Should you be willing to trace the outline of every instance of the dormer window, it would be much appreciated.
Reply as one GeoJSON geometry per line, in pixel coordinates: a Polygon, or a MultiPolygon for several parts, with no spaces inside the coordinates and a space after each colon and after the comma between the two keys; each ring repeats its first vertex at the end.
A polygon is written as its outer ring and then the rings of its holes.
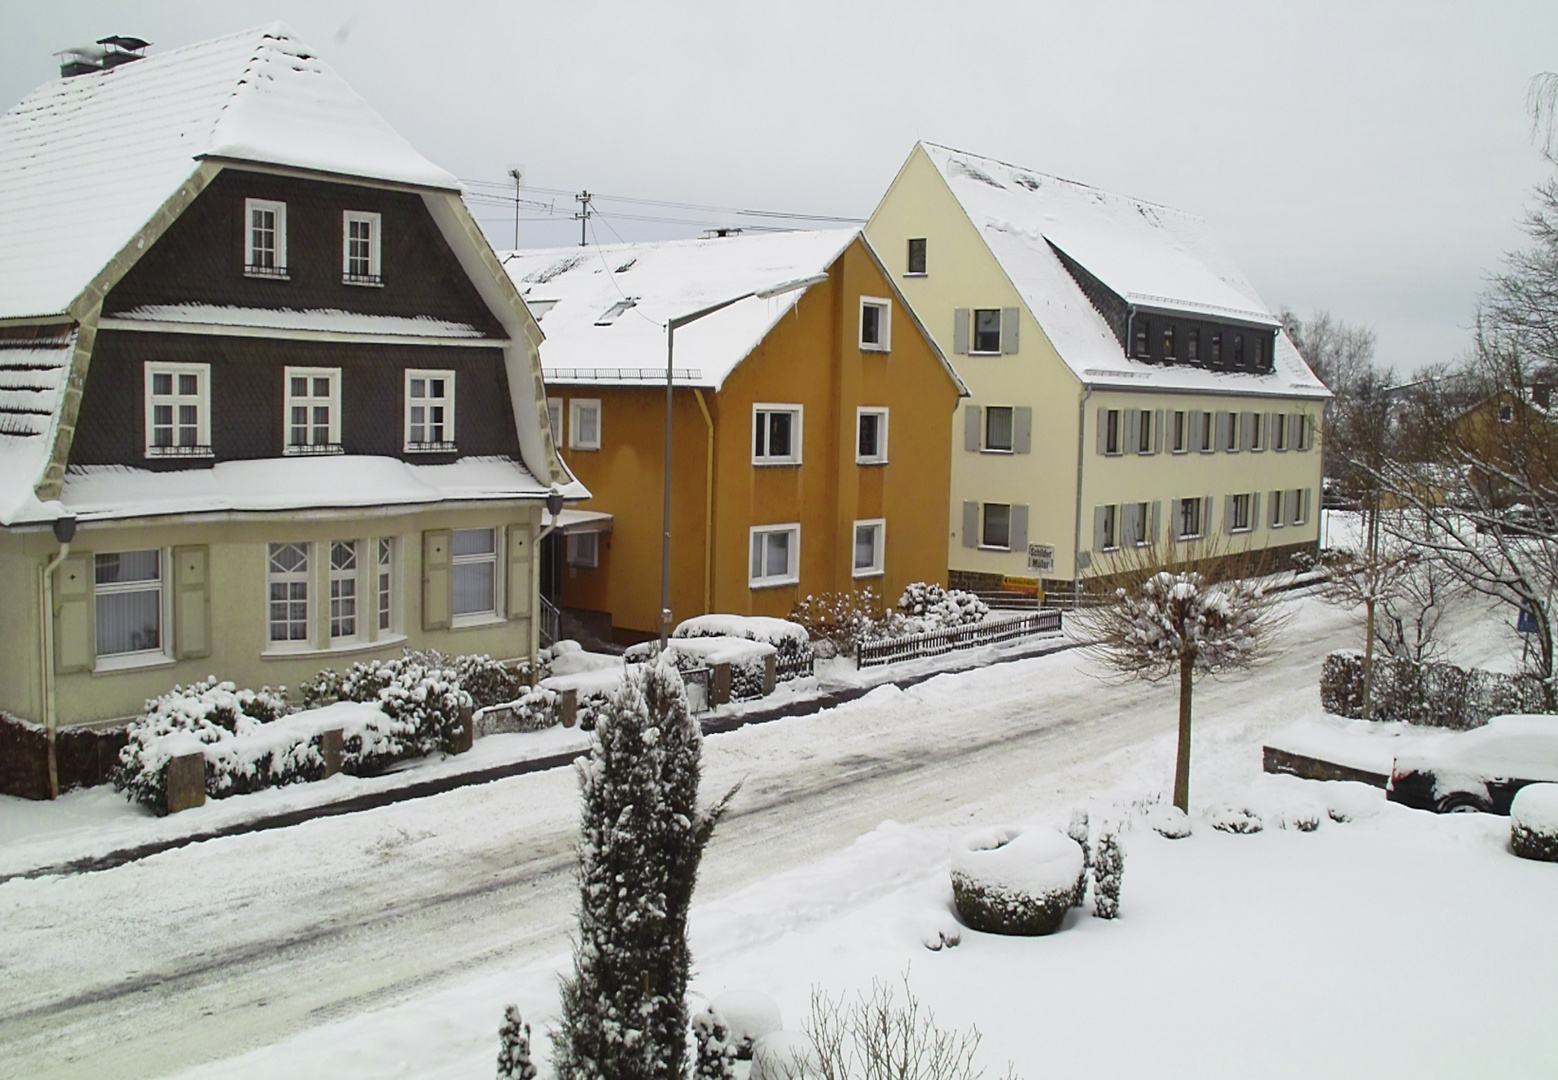
{"type": "Polygon", "coordinates": [[[1173,324],[1166,324],[1163,329],[1163,357],[1166,361],[1175,359],[1175,328],[1173,324]]]}
{"type": "Polygon", "coordinates": [[[1210,351],[1209,362],[1215,365],[1221,363],[1222,343],[1222,336],[1221,332],[1212,332],[1210,339],[1210,351]]]}
{"type": "Polygon", "coordinates": [[[145,454],[147,458],[178,457],[211,457],[209,378],[211,365],[202,363],[164,363],[148,362],[145,366],[145,454]]]}
{"type": "Polygon", "coordinates": [[[1199,328],[1192,328],[1187,331],[1186,346],[1186,359],[1191,362],[1199,362],[1199,328]]]}
{"type": "Polygon", "coordinates": [[[1150,355],[1149,336],[1150,326],[1146,320],[1142,319],[1136,324],[1134,338],[1134,355],[1139,358],[1146,358],[1150,355]]]}
{"type": "Polygon", "coordinates": [[[287,279],[286,204],[282,202],[256,199],[245,199],[245,260],[244,271],[247,276],[287,279]]]}
{"type": "Polygon", "coordinates": [[[1233,366],[1237,368],[1243,368],[1245,361],[1244,335],[1236,333],[1233,337],[1233,366]]]}
{"type": "Polygon", "coordinates": [[[285,404],[287,433],[285,451],[288,455],[341,453],[340,414],[340,369],[287,367],[284,373],[286,384],[285,404]]]}
{"type": "Polygon", "coordinates": [[[605,326],[613,324],[621,314],[636,306],[636,298],[625,298],[616,302],[603,313],[595,322],[595,326],[605,326]]]}
{"type": "Polygon", "coordinates": [[[407,369],[406,376],[405,449],[409,452],[452,452],[456,450],[454,414],[455,400],[455,372],[451,370],[429,370],[407,369]]]}
{"type": "Polygon", "coordinates": [[[343,213],[343,284],[381,286],[381,214],[348,210],[343,213]]]}

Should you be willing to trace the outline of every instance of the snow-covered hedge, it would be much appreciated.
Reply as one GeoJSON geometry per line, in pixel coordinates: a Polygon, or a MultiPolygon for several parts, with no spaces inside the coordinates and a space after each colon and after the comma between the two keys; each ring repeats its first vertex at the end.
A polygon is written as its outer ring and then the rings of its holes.
{"type": "MultiPolygon", "coordinates": [[[[712,667],[717,664],[728,663],[731,669],[731,695],[733,699],[742,700],[763,697],[767,657],[778,653],[775,646],[759,640],[733,637],[693,637],[668,640],[666,655],[684,677],[692,671],[712,667]]],[[[647,642],[629,648],[623,655],[626,662],[633,664],[653,661],[658,653],[658,642],[647,642]]]]}
{"type": "Polygon", "coordinates": [[[1326,711],[1351,718],[1396,721],[1458,729],[1481,727],[1493,715],[1542,713],[1548,710],[1540,681],[1535,678],[1459,667],[1448,663],[1419,664],[1376,654],[1373,660],[1372,715],[1364,716],[1364,654],[1353,649],[1332,652],[1324,660],[1321,678],[1321,704],[1326,711]]]}
{"type": "Polygon", "coordinates": [[[390,729],[346,737],[342,768],[359,774],[371,774],[401,759],[449,749],[463,710],[472,708],[472,695],[461,687],[459,673],[437,654],[408,653],[399,659],[354,664],[342,674],[328,668],[303,688],[305,705],[322,705],[340,701],[375,703],[391,720],[390,729]]]}
{"type": "Polygon", "coordinates": [[[526,687],[517,698],[481,709],[475,716],[475,735],[482,736],[504,733],[519,733],[541,730],[560,723],[559,705],[560,694],[542,685],[531,688],[526,687]]]}
{"type": "Polygon", "coordinates": [[[1054,829],[1002,827],[975,831],[965,836],[954,851],[950,870],[956,909],[964,923],[975,930],[998,934],[1034,936],[1052,933],[1058,928],[1084,884],[1084,855],[1080,846],[1068,836],[1054,829]]]}
{"type": "Polygon", "coordinates": [[[1528,859],[1558,862],[1558,784],[1542,783],[1526,785],[1517,792],[1511,807],[1511,846],[1515,854],[1528,859]]]}
{"type": "Polygon", "coordinates": [[[905,628],[894,633],[922,632],[981,622],[989,613],[990,608],[973,593],[961,590],[947,590],[933,583],[917,582],[907,586],[898,601],[898,608],[906,618],[922,620],[923,625],[915,629],[905,628]]]}
{"type": "Polygon", "coordinates": [[[685,620],[676,627],[670,636],[676,639],[691,639],[709,637],[728,637],[760,642],[774,646],[780,663],[804,660],[811,655],[811,639],[806,627],[794,621],[769,617],[710,614],[685,620]]]}

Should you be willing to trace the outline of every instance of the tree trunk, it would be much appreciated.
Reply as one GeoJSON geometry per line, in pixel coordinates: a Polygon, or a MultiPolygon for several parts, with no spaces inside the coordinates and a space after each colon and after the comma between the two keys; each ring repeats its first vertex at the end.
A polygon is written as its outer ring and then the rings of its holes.
{"type": "Polygon", "coordinates": [[[1188,813],[1188,802],[1190,774],[1193,657],[1181,656],[1180,664],[1179,728],[1173,802],[1182,811],[1188,813]]]}
{"type": "Polygon", "coordinates": [[[1372,599],[1366,601],[1366,643],[1364,665],[1363,719],[1372,720],[1372,702],[1373,660],[1375,640],[1375,616],[1376,602],[1372,599]]]}

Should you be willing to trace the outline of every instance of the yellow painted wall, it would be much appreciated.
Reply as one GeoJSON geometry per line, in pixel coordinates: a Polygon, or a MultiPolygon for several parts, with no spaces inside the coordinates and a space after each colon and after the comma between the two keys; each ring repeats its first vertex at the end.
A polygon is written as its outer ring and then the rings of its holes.
{"type": "MultiPolygon", "coordinates": [[[[828,281],[812,287],[716,392],[704,391],[715,432],[712,544],[708,606],[704,604],[707,424],[691,389],[676,390],[673,480],[672,609],[675,622],[706,611],[783,616],[806,594],[870,586],[891,602],[911,580],[946,582],[944,524],[950,465],[944,433],[956,400],[956,386],[899,302],[893,300],[888,354],[859,349],[859,297],[894,298],[864,245],[856,241],[830,269],[828,281]],[[799,584],[752,589],[749,582],[750,528],[794,522],[801,524],[799,584]],[[758,402],[803,407],[800,465],[753,465],[753,408],[758,402]],[[889,409],[887,465],[855,464],[856,408],[883,405],[889,409]],[[853,522],[885,517],[884,574],[856,579],[853,575],[853,522]]],[[[615,521],[601,569],[564,572],[564,605],[611,612],[615,626],[647,634],[658,628],[664,389],[552,386],[549,395],[567,401],[580,397],[602,400],[602,450],[564,450],[569,466],[595,496],[581,507],[611,512],[615,521]]]]}
{"type": "MultiPolygon", "coordinates": [[[[446,630],[422,631],[422,530],[502,526],[534,536],[542,511],[513,504],[420,512],[300,513],[286,521],[248,520],[213,523],[80,525],[72,545],[71,555],[194,545],[209,545],[210,656],[119,670],[58,675],[56,691],[60,724],[99,721],[139,714],[146,699],[212,674],[245,687],[285,685],[296,701],[300,685],[328,666],[340,670],[356,661],[399,656],[403,648],[435,648],[449,654],[484,653],[506,660],[530,654],[532,629],[528,613],[503,618],[506,589],[499,583],[499,620],[446,630]],[[380,641],[367,640],[338,648],[282,653],[267,652],[267,545],[272,542],[311,542],[315,544],[310,594],[312,619],[328,618],[328,590],[324,559],[330,540],[371,541],[380,536],[397,537],[397,627],[380,641]]],[[[37,571],[57,550],[49,531],[0,533],[0,598],[12,623],[0,663],[0,708],[39,722],[43,717],[35,612],[37,571]]],[[[371,567],[364,566],[358,577],[360,637],[377,637],[371,567]]],[[[359,544],[359,559],[374,552],[372,543],[359,544]]],[[[170,639],[174,626],[164,619],[163,638],[170,639]]],[[[165,557],[164,590],[171,589],[165,557]]],[[[522,571],[533,580],[533,565],[522,571]]]]}

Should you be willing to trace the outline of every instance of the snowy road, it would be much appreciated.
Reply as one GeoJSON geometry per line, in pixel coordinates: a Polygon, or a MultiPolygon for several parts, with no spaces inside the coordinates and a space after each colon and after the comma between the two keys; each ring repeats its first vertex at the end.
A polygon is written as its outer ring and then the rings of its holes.
{"type": "MultiPolygon", "coordinates": [[[[198,844],[110,871],[76,877],[6,882],[0,895],[0,1076],[158,1076],[262,1046],[319,1023],[409,999],[473,974],[559,951],[572,923],[571,847],[577,807],[572,772],[559,769],[289,829],[198,844]]],[[[1175,717],[1172,687],[1099,687],[1079,652],[1070,652],[932,680],[906,693],[888,687],[830,712],[712,737],[706,747],[705,798],[745,780],[733,814],[721,827],[706,858],[700,897],[713,897],[845,847],[884,820],[950,822],[1003,813],[1107,785],[1113,754],[1162,746],[1175,717]]],[[[1305,601],[1285,637],[1285,655],[1251,679],[1197,687],[1198,734],[1215,740],[1219,729],[1314,706],[1320,659],[1349,641],[1349,617],[1305,601]]]]}

